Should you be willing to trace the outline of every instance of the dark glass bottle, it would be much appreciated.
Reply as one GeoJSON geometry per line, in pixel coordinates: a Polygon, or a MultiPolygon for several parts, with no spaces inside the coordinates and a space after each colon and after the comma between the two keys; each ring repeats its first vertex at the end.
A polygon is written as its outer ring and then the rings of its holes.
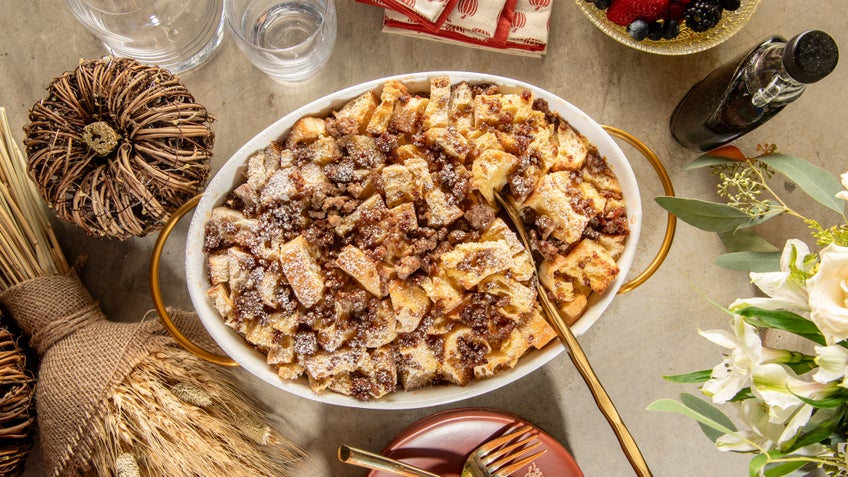
{"type": "Polygon", "coordinates": [[[779,36],[773,36],[764,41],[751,51],[720,67],[692,87],[673,112],[670,122],[671,133],[682,146],[703,151],[707,151],[728,143],[761,125],[802,94],[807,84],[813,83],[823,78],[833,71],[838,60],[838,49],[833,39],[826,33],[816,30],[808,30],[787,41],[779,36]]]}

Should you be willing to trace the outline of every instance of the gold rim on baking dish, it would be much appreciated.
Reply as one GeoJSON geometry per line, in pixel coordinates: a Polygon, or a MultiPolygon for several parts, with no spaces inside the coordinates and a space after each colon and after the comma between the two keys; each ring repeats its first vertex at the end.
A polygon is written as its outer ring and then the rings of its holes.
{"type": "MultiPolygon", "coordinates": [[[[154,305],[165,328],[176,340],[190,352],[205,360],[219,365],[235,367],[239,365],[231,357],[214,353],[204,349],[182,333],[173,321],[164,303],[162,296],[159,275],[162,254],[166,241],[181,218],[196,206],[202,197],[202,193],[189,200],[173,213],[170,219],[160,231],[154,246],[149,271],[149,282],[154,305]]],[[[650,163],[659,177],[666,195],[674,196],[673,184],[665,168],[658,156],[642,141],[631,134],[612,126],[603,125],[602,127],[608,134],[629,144],[642,154],[650,163]]],[[[644,270],[631,280],[621,286],[617,293],[621,294],[631,291],[641,285],[656,272],[666,258],[672,244],[676,228],[676,217],[669,212],[664,237],[657,254],[644,270]]]]}

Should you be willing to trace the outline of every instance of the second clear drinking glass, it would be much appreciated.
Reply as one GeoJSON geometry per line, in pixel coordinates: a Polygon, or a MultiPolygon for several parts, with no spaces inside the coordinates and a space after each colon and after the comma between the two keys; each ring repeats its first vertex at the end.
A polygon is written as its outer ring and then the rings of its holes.
{"type": "Polygon", "coordinates": [[[337,25],[336,12],[333,0],[225,0],[225,14],[239,48],[255,66],[278,81],[285,82],[301,81],[313,76],[327,63],[334,47],[337,25]]]}
{"type": "Polygon", "coordinates": [[[142,63],[157,65],[174,73],[180,73],[199,65],[209,58],[221,43],[224,29],[223,5],[220,0],[66,0],[67,6],[77,19],[102,41],[111,55],[132,58],[142,63]]]}

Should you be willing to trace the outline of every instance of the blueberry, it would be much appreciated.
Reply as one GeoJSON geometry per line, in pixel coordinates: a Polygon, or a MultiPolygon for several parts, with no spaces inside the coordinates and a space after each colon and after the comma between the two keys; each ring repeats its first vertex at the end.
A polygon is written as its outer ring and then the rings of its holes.
{"type": "Polygon", "coordinates": [[[737,10],[741,5],[741,0],[721,0],[721,4],[723,9],[733,11],[737,10]]]}
{"type": "Polygon", "coordinates": [[[673,19],[664,21],[663,36],[664,39],[672,39],[678,36],[680,32],[680,26],[678,21],[673,19]]]}
{"type": "Polygon", "coordinates": [[[649,30],[649,25],[647,21],[643,20],[635,20],[626,27],[627,32],[634,40],[638,41],[642,41],[647,37],[649,30]]]}
{"type": "Polygon", "coordinates": [[[648,39],[655,41],[662,39],[664,32],[663,23],[656,21],[649,23],[649,26],[647,36],[648,39]]]}
{"type": "Polygon", "coordinates": [[[611,0],[593,0],[595,5],[598,9],[604,10],[606,9],[610,6],[611,0]]]}

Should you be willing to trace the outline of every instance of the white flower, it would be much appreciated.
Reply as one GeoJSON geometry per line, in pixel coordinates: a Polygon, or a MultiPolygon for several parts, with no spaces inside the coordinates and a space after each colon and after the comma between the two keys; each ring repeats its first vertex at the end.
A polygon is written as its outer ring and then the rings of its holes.
{"type": "Polygon", "coordinates": [[[821,383],[804,381],[787,367],[776,363],[767,363],[755,367],[752,371],[752,393],[758,397],[769,406],[769,422],[780,423],[787,422],[805,403],[799,398],[818,400],[828,396],[837,390],[838,386],[834,383],[821,383]]]}
{"type": "Polygon", "coordinates": [[[828,344],[833,344],[848,338],[848,247],[831,244],[824,248],[819,254],[821,260],[817,273],[806,281],[809,293],[810,315],[811,320],[816,324],[824,336],[828,344]]]}
{"type": "Polygon", "coordinates": [[[815,349],[817,355],[814,362],[819,366],[812,378],[818,383],[826,383],[841,380],[841,387],[848,387],[848,382],[843,378],[848,370],[848,349],[838,345],[831,345],[826,347],[816,346],[815,349]]]}
{"type": "Polygon", "coordinates": [[[789,356],[789,352],[763,347],[761,340],[755,328],[745,322],[743,318],[737,315],[733,317],[732,325],[734,335],[725,330],[698,331],[701,335],[710,341],[718,345],[731,350],[722,362],[713,368],[710,379],[704,383],[702,390],[706,395],[711,396],[712,401],[717,404],[724,403],[733,398],[738,392],[751,385],[751,370],[763,363],[780,361],[789,356]]]}
{"type": "Polygon", "coordinates": [[[773,310],[778,309],[784,309],[792,311],[809,311],[809,298],[803,284],[792,278],[792,265],[796,269],[807,271],[803,260],[810,252],[809,247],[802,241],[795,239],[791,239],[786,242],[781,256],[779,272],[750,273],[750,277],[753,283],[769,297],[738,299],[730,306],[731,310],[747,306],[755,306],[760,308],[773,310]],[[792,261],[794,253],[794,262],[792,261]]]}
{"type": "Polygon", "coordinates": [[[836,197],[844,200],[848,201],[848,172],[841,174],[841,182],[843,187],[847,191],[841,191],[836,194],[836,197]]]}

